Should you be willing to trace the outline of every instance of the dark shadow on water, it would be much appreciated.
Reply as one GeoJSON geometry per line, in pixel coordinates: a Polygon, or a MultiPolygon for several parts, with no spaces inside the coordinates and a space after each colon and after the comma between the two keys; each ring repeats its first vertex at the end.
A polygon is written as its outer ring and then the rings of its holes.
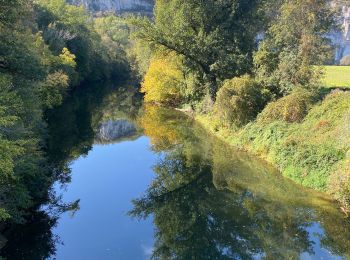
{"type": "MultiPolygon", "coordinates": [[[[92,148],[95,141],[95,134],[104,116],[106,104],[111,105],[110,103],[116,102],[113,108],[120,109],[120,113],[124,112],[129,114],[134,117],[140,103],[141,97],[136,94],[136,89],[131,87],[117,86],[109,82],[100,83],[86,84],[72,91],[60,106],[46,111],[44,115],[48,130],[46,145],[43,151],[47,154],[48,162],[51,168],[51,185],[58,182],[62,185],[70,184],[71,178],[71,174],[70,163],[74,160],[81,156],[87,155],[92,148]],[[124,99],[129,96],[128,103],[121,107],[118,99],[124,99]]],[[[60,242],[58,237],[55,237],[52,233],[52,228],[56,225],[61,213],[69,211],[73,214],[79,209],[79,200],[67,204],[61,201],[61,196],[55,193],[51,186],[48,191],[44,192],[47,196],[36,203],[34,208],[26,210],[25,219],[23,224],[11,224],[1,228],[0,241],[0,246],[1,250],[0,255],[6,259],[21,259],[28,260],[46,259],[54,256],[56,250],[55,245],[60,242]],[[46,210],[42,210],[43,205],[46,210]]]]}

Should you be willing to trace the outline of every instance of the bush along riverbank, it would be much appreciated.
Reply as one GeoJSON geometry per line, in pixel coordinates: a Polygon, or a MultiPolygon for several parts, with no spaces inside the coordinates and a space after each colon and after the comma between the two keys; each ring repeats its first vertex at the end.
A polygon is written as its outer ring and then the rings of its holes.
{"type": "Polygon", "coordinates": [[[135,51],[136,62],[141,61],[139,70],[142,77],[141,90],[145,95],[144,101],[185,111],[192,111],[198,121],[228,142],[240,148],[248,150],[265,158],[279,168],[282,174],[305,186],[329,193],[342,203],[343,211],[348,212],[350,208],[349,138],[350,96],[349,92],[327,88],[323,83],[336,80],[323,65],[332,63],[334,47],[326,36],[337,24],[340,5],[335,4],[331,6],[326,0],[316,2],[307,0],[258,1],[232,0],[229,4],[211,0],[205,2],[176,0],[169,1],[157,1],[154,11],[154,19],[134,18],[130,20],[139,51],[135,51]]]}
{"type": "Polygon", "coordinates": [[[283,175],[307,187],[328,193],[341,202],[343,211],[348,214],[350,207],[350,92],[333,91],[321,100],[313,104],[303,104],[306,100],[298,99],[294,93],[270,104],[258,115],[257,119],[241,128],[226,124],[219,118],[215,112],[206,114],[198,114],[194,117],[206,128],[227,142],[241,149],[246,150],[262,157],[277,167],[283,175]]]}

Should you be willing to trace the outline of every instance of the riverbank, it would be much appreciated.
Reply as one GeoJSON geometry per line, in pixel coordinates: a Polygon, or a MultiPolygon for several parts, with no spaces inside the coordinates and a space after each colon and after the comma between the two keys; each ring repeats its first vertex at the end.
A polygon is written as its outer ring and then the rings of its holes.
{"type": "Polygon", "coordinates": [[[350,92],[333,91],[321,101],[313,105],[302,122],[298,123],[290,123],[279,121],[266,122],[258,119],[240,129],[235,129],[222,123],[212,114],[199,114],[195,115],[196,120],[221,139],[230,144],[259,156],[276,166],[283,175],[304,186],[330,194],[337,200],[341,202],[343,211],[349,212],[350,208],[350,92]]]}

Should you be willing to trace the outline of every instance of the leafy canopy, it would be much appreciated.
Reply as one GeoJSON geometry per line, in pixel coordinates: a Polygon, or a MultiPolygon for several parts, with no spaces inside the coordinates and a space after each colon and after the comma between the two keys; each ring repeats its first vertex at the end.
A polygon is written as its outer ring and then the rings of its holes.
{"type": "Polygon", "coordinates": [[[160,49],[165,52],[173,52],[184,57],[184,66],[200,73],[208,84],[208,89],[212,97],[215,97],[219,81],[246,73],[250,70],[250,65],[252,61],[251,56],[252,51],[256,46],[255,38],[259,27],[257,24],[258,18],[256,14],[258,7],[258,1],[254,0],[232,0],[218,1],[210,0],[206,1],[194,0],[172,0],[170,1],[160,0],[156,4],[154,13],[155,17],[153,22],[146,18],[133,19],[133,24],[136,25],[136,36],[140,39],[144,40],[154,47],[160,49]]]}
{"type": "Polygon", "coordinates": [[[285,0],[276,12],[265,35],[263,40],[254,56],[254,62],[256,69],[256,76],[266,85],[277,87],[282,94],[290,93],[295,86],[300,86],[306,88],[311,88],[315,86],[315,81],[320,75],[318,69],[312,65],[322,64],[330,58],[332,54],[329,40],[327,34],[333,26],[335,22],[334,14],[327,0],[285,0]]]}
{"type": "Polygon", "coordinates": [[[178,105],[181,101],[182,94],[181,93],[181,86],[184,80],[184,76],[181,70],[180,64],[181,60],[173,54],[166,57],[154,58],[151,62],[148,70],[144,78],[142,85],[141,92],[145,93],[145,98],[143,99],[147,102],[152,102],[160,104],[164,104],[172,106],[178,105]]]}

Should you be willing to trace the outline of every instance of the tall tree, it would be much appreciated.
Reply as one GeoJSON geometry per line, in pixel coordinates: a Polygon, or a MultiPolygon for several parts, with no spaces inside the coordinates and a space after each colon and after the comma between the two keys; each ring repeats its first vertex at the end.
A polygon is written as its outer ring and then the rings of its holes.
{"type": "Polygon", "coordinates": [[[266,84],[278,88],[282,94],[287,94],[296,86],[311,87],[314,79],[318,76],[316,69],[312,65],[320,65],[332,55],[330,44],[327,34],[335,23],[335,17],[329,0],[285,0],[279,8],[274,10],[272,19],[257,53],[254,58],[257,76],[266,84]]]}
{"type": "Polygon", "coordinates": [[[194,0],[157,0],[154,13],[155,17],[153,22],[146,18],[134,20],[137,29],[136,36],[148,42],[155,47],[167,52],[172,51],[184,57],[184,65],[202,75],[205,80],[208,84],[208,89],[212,98],[215,99],[219,81],[246,73],[250,71],[252,60],[251,54],[256,46],[256,35],[259,30],[257,13],[259,0],[226,0],[220,1],[210,0],[206,1],[194,0]]]}

